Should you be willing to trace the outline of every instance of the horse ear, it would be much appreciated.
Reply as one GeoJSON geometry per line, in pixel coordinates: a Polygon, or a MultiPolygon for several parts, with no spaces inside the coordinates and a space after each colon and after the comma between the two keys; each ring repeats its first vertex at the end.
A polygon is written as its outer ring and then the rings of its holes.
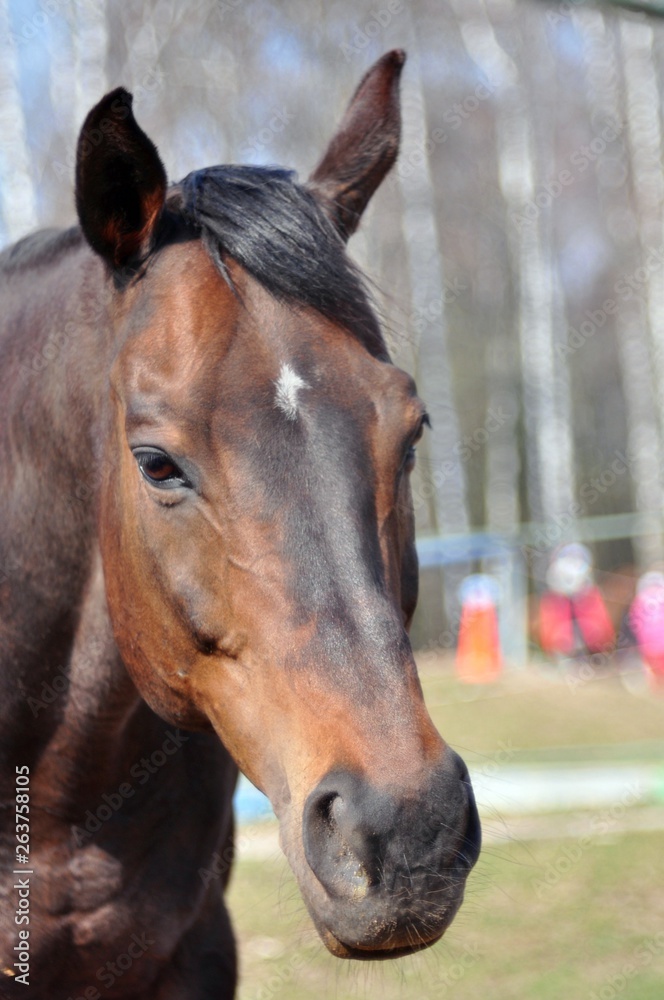
{"type": "Polygon", "coordinates": [[[308,186],[318,198],[344,240],[354,232],[370,199],[396,160],[400,141],[401,122],[399,98],[399,79],[406,56],[403,50],[396,49],[386,54],[371,67],[360,83],[334,136],[320,162],[309,179],[308,186]]]}
{"type": "Polygon", "coordinates": [[[78,140],[76,166],[76,205],[82,230],[91,247],[114,268],[120,268],[147,251],[164,203],[166,188],[166,174],[155,146],[137,124],[132,112],[132,95],[121,87],[105,96],[88,114],[78,140]]]}

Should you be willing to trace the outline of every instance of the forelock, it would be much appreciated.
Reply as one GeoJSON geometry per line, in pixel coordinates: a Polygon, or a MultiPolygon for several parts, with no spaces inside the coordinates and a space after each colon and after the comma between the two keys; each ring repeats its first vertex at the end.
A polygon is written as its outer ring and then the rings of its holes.
{"type": "Polygon", "coordinates": [[[374,356],[387,359],[387,350],[360,273],[347,256],[343,242],[311,192],[296,182],[294,173],[283,169],[232,165],[213,167],[191,173],[177,187],[179,194],[173,204],[187,225],[198,231],[209,254],[222,275],[229,281],[225,258],[233,258],[278,300],[315,309],[332,321],[343,326],[359,339],[374,356]]]}

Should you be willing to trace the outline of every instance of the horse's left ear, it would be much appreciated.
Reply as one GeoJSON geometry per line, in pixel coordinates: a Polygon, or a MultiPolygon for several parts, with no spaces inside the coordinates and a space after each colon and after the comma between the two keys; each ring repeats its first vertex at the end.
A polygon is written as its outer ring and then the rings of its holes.
{"type": "Polygon", "coordinates": [[[146,253],[164,203],[166,190],[166,174],[155,146],[137,124],[132,111],[132,95],[121,87],[105,96],[88,114],[78,141],[76,167],[76,205],[83,233],[93,249],[114,268],[122,267],[146,253]]]}
{"type": "Polygon", "coordinates": [[[320,162],[309,179],[308,186],[320,201],[344,240],[354,232],[370,199],[394,163],[398,153],[401,125],[399,97],[399,79],[405,59],[405,51],[396,49],[386,54],[372,66],[360,83],[347,109],[341,124],[320,162]]]}

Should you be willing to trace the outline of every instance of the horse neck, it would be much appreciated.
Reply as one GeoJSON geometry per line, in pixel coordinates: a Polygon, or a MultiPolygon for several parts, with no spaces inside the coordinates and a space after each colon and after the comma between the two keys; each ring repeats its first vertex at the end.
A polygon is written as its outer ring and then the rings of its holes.
{"type": "Polygon", "coordinates": [[[108,745],[118,746],[118,737],[140,700],[117,654],[106,610],[97,536],[98,447],[103,437],[103,408],[113,346],[109,316],[111,293],[101,265],[84,246],[75,246],[48,263],[10,275],[1,291],[6,308],[0,323],[0,346],[3,356],[0,390],[4,419],[0,421],[0,465],[8,472],[2,487],[4,515],[0,528],[0,581],[6,600],[0,601],[0,683],[8,695],[0,706],[3,742],[17,740],[29,729],[36,755],[47,745],[57,752],[41,757],[48,772],[48,758],[67,762],[58,784],[54,779],[53,795],[77,783],[93,758],[97,774],[104,770],[108,745]]]}
{"type": "Polygon", "coordinates": [[[41,790],[41,804],[57,812],[66,813],[70,804],[97,798],[100,789],[117,783],[116,774],[126,772],[126,759],[136,755],[132,733],[135,729],[137,713],[145,717],[141,726],[149,728],[151,713],[144,704],[119,657],[113,638],[106,607],[101,559],[97,549],[92,560],[77,627],[63,676],[59,703],[54,702],[48,753],[40,759],[35,778],[41,790]]]}

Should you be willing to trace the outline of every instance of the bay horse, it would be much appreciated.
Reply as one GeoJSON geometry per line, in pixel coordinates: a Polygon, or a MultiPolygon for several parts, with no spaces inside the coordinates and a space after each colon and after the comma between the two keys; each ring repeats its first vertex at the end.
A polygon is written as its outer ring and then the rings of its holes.
{"type": "Polygon", "coordinates": [[[1,788],[0,988],[3,997],[56,999],[199,1000],[233,997],[237,977],[234,939],[222,896],[232,857],[232,797],[238,769],[269,796],[279,821],[281,841],[316,929],[329,951],[342,958],[378,959],[405,955],[437,942],[454,917],[480,847],[479,822],[466,767],[437,732],[426,709],[407,632],[416,605],[418,576],[409,477],[427,417],[411,378],[391,364],[376,316],[345,246],[372,195],[396,159],[400,136],[399,78],[405,55],[398,49],[383,56],[363,78],[333,139],[305,185],[283,169],[234,166],[202,168],[169,188],[158,151],[134,119],[131,94],[117,88],[90,111],[79,137],[76,168],[77,227],[29,236],[0,256],[2,522],[0,526],[1,788]]]}

